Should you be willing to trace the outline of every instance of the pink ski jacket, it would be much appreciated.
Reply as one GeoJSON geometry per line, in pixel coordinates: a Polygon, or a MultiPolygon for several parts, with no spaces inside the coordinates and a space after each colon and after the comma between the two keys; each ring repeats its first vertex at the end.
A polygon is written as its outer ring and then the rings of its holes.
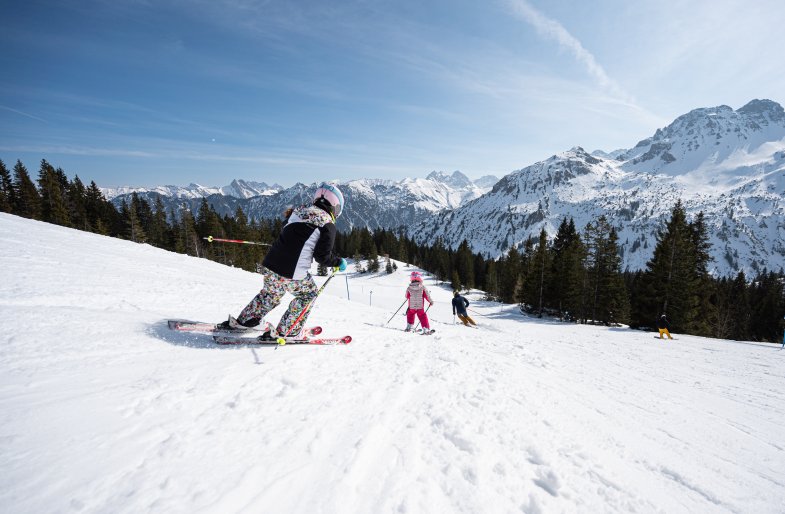
{"type": "Polygon", "coordinates": [[[428,300],[429,304],[434,304],[427,290],[421,282],[415,281],[408,286],[406,293],[406,297],[409,301],[409,309],[418,310],[424,308],[424,300],[428,300]]]}

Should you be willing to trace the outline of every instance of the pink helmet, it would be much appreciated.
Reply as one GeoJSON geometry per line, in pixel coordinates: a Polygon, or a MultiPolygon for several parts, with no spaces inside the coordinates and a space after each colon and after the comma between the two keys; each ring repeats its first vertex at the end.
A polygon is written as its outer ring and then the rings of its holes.
{"type": "Polygon", "coordinates": [[[420,272],[414,271],[413,271],[410,276],[410,279],[412,282],[417,281],[422,282],[422,277],[420,272]]]}

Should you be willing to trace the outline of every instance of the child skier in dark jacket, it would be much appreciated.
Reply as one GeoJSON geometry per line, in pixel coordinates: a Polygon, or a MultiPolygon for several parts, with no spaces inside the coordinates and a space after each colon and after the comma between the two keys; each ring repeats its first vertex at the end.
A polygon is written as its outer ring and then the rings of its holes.
{"type": "Polygon", "coordinates": [[[672,340],[673,339],[669,331],[670,329],[670,325],[667,319],[665,314],[662,314],[657,322],[657,327],[659,331],[659,338],[663,340],[663,335],[667,335],[668,338],[672,340]]]}
{"type": "Polygon", "coordinates": [[[454,297],[452,301],[453,313],[455,316],[457,311],[458,317],[465,326],[471,325],[476,326],[475,321],[469,316],[467,312],[467,308],[470,304],[468,300],[464,297],[460,295],[458,291],[454,291],[454,297]]]}
{"type": "Polygon", "coordinates": [[[300,334],[309,314],[309,306],[316,296],[318,289],[309,271],[313,260],[323,265],[342,271],[346,269],[346,261],[334,253],[335,231],[335,220],[341,213],[344,203],[342,194],[336,186],[324,183],[315,193],[313,205],[299,207],[289,212],[287,222],[263,262],[264,287],[242,311],[236,319],[231,317],[219,327],[228,329],[244,327],[254,327],[260,324],[265,315],[277,306],[284,294],[289,291],[294,297],[275,329],[268,323],[265,330],[270,332],[269,337],[286,336],[296,337],[300,334]]]}

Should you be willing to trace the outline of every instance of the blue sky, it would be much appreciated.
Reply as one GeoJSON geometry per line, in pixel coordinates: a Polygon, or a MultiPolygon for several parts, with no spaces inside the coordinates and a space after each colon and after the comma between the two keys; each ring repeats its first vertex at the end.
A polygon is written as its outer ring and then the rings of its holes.
{"type": "Polygon", "coordinates": [[[178,184],[226,185],[234,178],[289,184],[333,179],[422,177],[432,170],[460,170],[473,179],[488,174],[501,176],[574,146],[607,150],[629,147],[693,108],[725,104],[737,109],[755,97],[784,102],[785,1],[642,0],[636,1],[490,0],[306,1],[292,0],[86,0],[70,2],[29,0],[3,3],[0,12],[0,157],[9,168],[20,158],[35,177],[41,158],[100,186],[178,184]]]}

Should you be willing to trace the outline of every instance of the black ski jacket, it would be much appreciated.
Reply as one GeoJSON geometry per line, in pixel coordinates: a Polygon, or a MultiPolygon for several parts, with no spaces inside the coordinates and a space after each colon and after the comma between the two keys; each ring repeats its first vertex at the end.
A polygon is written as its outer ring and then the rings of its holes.
{"type": "Polygon", "coordinates": [[[664,317],[660,317],[657,321],[657,328],[660,329],[668,329],[670,332],[670,325],[666,318],[664,317]]]}
{"type": "Polygon", "coordinates": [[[309,272],[313,260],[328,267],[334,267],[340,264],[341,258],[334,253],[334,247],[336,227],[330,214],[315,206],[304,206],[294,210],[290,216],[279,237],[274,243],[262,263],[264,267],[283,277],[298,280],[305,278],[309,272]]]}
{"type": "Polygon", "coordinates": [[[468,300],[462,296],[458,295],[453,298],[452,300],[453,314],[458,314],[463,315],[467,315],[467,311],[466,309],[470,304],[468,300]]]}

